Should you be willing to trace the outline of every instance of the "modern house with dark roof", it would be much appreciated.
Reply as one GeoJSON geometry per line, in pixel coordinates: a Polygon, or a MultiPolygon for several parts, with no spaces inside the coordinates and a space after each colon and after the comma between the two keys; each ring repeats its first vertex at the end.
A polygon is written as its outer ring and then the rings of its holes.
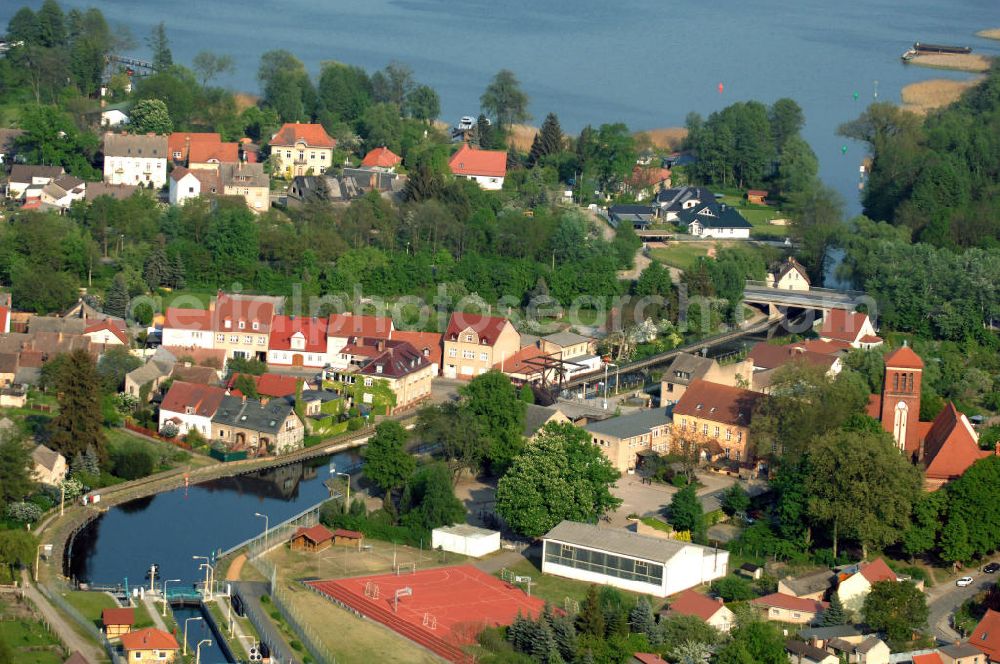
{"type": "Polygon", "coordinates": [[[646,536],[621,529],[567,521],[563,521],[543,536],[542,572],[592,583],[610,585],[634,592],[666,597],[726,575],[730,552],[677,540],[646,536]]]}
{"type": "Polygon", "coordinates": [[[786,650],[790,664],[839,664],[839,659],[834,655],[802,641],[792,640],[786,641],[786,650]]]}
{"type": "Polygon", "coordinates": [[[619,204],[608,207],[608,218],[610,223],[614,228],[618,228],[622,224],[628,225],[635,229],[647,229],[654,221],[656,214],[656,208],[649,205],[619,204]]]}
{"type": "Polygon", "coordinates": [[[645,410],[589,423],[583,427],[590,435],[592,443],[598,446],[616,469],[623,473],[633,470],[640,464],[642,453],[651,452],[667,453],[671,439],[671,416],[662,408],[645,410]]]}
{"type": "Polygon", "coordinates": [[[520,334],[506,318],[461,312],[454,312],[451,317],[444,338],[443,375],[447,378],[456,378],[469,379],[486,372],[506,359],[514,356],[520,349],[520,334]]]}
{"type": "Polygon", "coordinates": [[[818,571],[793,577],[785,577],[779,580],[777,587],[778,592],[800,598],[818,600],[822,600],[832,586],[836,579],[836,575],[828,569],[823,569],[818,571]]]}
{"type": "Polygon", "coordinates": [[[659,191],[654,199],[654,203],[657,208],[660,217],[669,222],[677,222],[681,212],[691,209],[703,203],[713,202],[717,199],[710,190],[702,187],[684,186],[659,191]]]}
{"type": "Polygon", "coordinates": [[[752,226],[735,208],[722,203],[718,203],[714,200],[678,212],[678,225],[685,229],[688,234],[702,238],[729,239],[749,239],[752,226]]]}
{"type": "Polygon", "coordinates": [[[304,427],[287,399],[273,399],[264,404],[257,400],[227,395],[222,400],[212,420],[212,439],[222,442],[231,451],[246,451],[252,456],[287,453],[301,447],[304,439],[304,427]]]}

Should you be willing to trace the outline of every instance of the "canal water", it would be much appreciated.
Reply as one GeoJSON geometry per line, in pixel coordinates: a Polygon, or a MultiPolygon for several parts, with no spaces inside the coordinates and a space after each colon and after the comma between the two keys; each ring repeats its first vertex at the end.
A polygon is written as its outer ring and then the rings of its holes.
{"type": "MultiPolygon", "coordinates": [[[[173,612],[178,625],[177,643],[182,643],[184,636],[183,632],[185,621],[189,618],[203,618],[199,620],[192,620],[188,625],[188,631],[187,640],[189,653],[195,651],[199,642],[207,639],[211,641],[210,645],[206,644],[201,647],[201,664],[230,664],[231,660],[227,658],[224,651],[219,645],[219,635],[212,630],[199,607],[188,606],[174,608],[173,612]]],[[[224,625],[219,627],[225,629],[224,625]]]]}
{"type": "Polygon", "coordinates": [[[182,579],[174,588],[204,579],[193,556],[210,556],[215,551],[227,549],[262,532],[265,520],[254,513],[266,514],[273,526],[324,500],[330,494],[323,482],[330,477],[329,468],[331,463],[342,469],[357,464],[361,457],[356,450],[304,464],[294,464],[270,470],[216,480],[132,501],[110,509],[88,525],[76,536],[69,551],[68,572],[76,580],[100,584],[128,583],[130,588],[143,583],[151,564],[159,565],[159,579],[182,579]]]}

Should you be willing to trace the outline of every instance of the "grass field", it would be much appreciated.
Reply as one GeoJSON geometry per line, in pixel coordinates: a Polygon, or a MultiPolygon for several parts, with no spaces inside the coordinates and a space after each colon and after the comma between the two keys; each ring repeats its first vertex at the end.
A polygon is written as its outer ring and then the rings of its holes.
{"type": "MultiPolygon", "coordinates": [[[[548,574],[543,576],[536,560],[523,560],[508,569],[515,575],[532,577],[531,595],[542,599],[559,608],[564,608],[567,599],[575,601],[582,604],[585,598],[589,588],[593,584],[548,574]]],[[[626,596],[637,599],[641,594],[619,589],[626,596]]],[[[657,606],[660,601],[652,597],[653,607],[657,606]]]]}
{"type": "MultiPolygon", "coordinates": [[[[444,554],[402,545],[394,545],[389,542],[366,540],[366,544],[371,545],[371,550],[361,552],[349,547],[332,547],[318,554],[310,554],[291,550],[287,545],[270,552],[266,557],[277,566],[282,577],[289,579],[314,578],[338,578],[392,572],[394,559],[400,565],[414,563],[417,569],[464,563],[467,557],[449,553],[444,554]]],[[[244,572],[253,566],[244,566],[244,572]]]]}
{"type": "Polygon", "coordinates": [[[685,271],[692,269],[700,257],[706,256],[713,243],[709,242],[684,242],[682,243],[672,243],[663,248],[651,249],[649,253],[651,258],[669,266],[685,271]]]}
{"type": "Polygon", "coordinates": [[[751,205],[746,203],[741,194],[726,193],[720,201],[734,208],[754,227],[751,231],[751,237],[758,237],[762,235],[778,237],[788,236],[790,230],[788,225],[782,226],[770,224],[772,220],[786,218],[781,210],[773,206],[751,205]]]}
{"type": "MultiPolygon", "coordinates": [[[[118,604],[113,597],[103,592],[87,591],[71,591],[64,595],[65,599],[87,619],[93,621],[98,628],[102,627],[101,616],[104,608],[119,608],[118,604]]],[[[135,609],[136,629],[154,626],[153,621],[144,605],[140,603],[135,609]]]]}

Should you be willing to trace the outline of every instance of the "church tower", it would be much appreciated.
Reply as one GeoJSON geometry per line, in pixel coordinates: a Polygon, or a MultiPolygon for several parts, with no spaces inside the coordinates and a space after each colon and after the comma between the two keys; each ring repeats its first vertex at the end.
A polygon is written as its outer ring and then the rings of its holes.
{"type": "Polygon", "coordinates": [[[920,357],[909,346],[905,345],[885,356],[885,380],[881,408],[881,421],[884,429],[892,435],[898,448],[909,455],[917,453],[919,445],[917,424],[919,420],[922,370],[924,365],[920,357]]]}

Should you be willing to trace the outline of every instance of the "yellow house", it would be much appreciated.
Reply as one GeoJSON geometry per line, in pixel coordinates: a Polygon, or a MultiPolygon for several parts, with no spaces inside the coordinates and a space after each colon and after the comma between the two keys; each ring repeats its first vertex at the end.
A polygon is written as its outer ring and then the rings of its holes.
{"type": "Polygon", "coordinates": [[[753,363],[747,359],[724,365],[713,359],[688,353],[679,353],[661,377],[661,406],[666,406],[678,402],[692,382],[700,379],[713,383],[735,387],[749,387],[753,372],[753,363]]]}
{"type": "Polygon", "coordinates": [[[810,624],[828,607],[828,603],[822,601],[801,598],[776,592],[768,595],[751,600],[750,604],[761,611],[766,620],[794,624],[810,624]]]}
{"type": "Polygon", "coordinates": [[[618,471],[624,473],[637,467],[639,463],[640,453],[648,451],[667,453],[670,440],[671,419],[663,409],[650,409],[628,415],[624,415],[590,423],[583,427],[590,434],[592,443],[598,446],[618,471]]]}
{"type": "Polygon", "coordinates": [[[219,173],[224,195],[231,196],[238,196],[244,199],[248,207],[251,211],[259,213],[266,212],[270,206],[270,179],[263,169],[263,164],[238,162],[239,163],[219,163],[219,173]]]}
{"type": "Polygon", "coordinates": [[[751,461],[756,455],[749,441],[751,417],[755,405],[762,395],[741,388],[713,383],[703,380],[694,380],[688,387],[673,409],[673,433],[677,441],[689,440],[711,444],[715,454],[719,454],[726,459],[741,462],[751,461]]]}
{"type": "Polygon", "coordinates": [[[167,632],[154,628],[146,628],[121,635],[121,642],[124,652],[126,661],[130,664],[170,664],[178,660],[179,645],[174,636],[167,632]]]}
{"type": "Polygon", "coordinates": [[[270,143],[273,172],[289,179],[296,176],[317,175],[324,173],[333,166],[333,152],[336,146],[336,140],[329,136],[321,124],[286,123],[271,139],[270,143]]]}
{"type": "Polygon", "coordinates": [[[443,376],[447,378],[456,378],[469,379],[486,372],[506,359],[514,356],[520,350],[520,335],[507,319],[468,313],[457,312],[452,314],[444,339],[443,376]]]}
{"type": "Polygon", "coordinates": [[[428,398],[431,393],[431,382],[435,374],[433,365],[430,360],[409,343],[404,341],[379,342],[383,350],[357,372],[366,385],[371,385],[378,380],[386,380],[396,399],[395,412],[413,407],[428,398]]]}

